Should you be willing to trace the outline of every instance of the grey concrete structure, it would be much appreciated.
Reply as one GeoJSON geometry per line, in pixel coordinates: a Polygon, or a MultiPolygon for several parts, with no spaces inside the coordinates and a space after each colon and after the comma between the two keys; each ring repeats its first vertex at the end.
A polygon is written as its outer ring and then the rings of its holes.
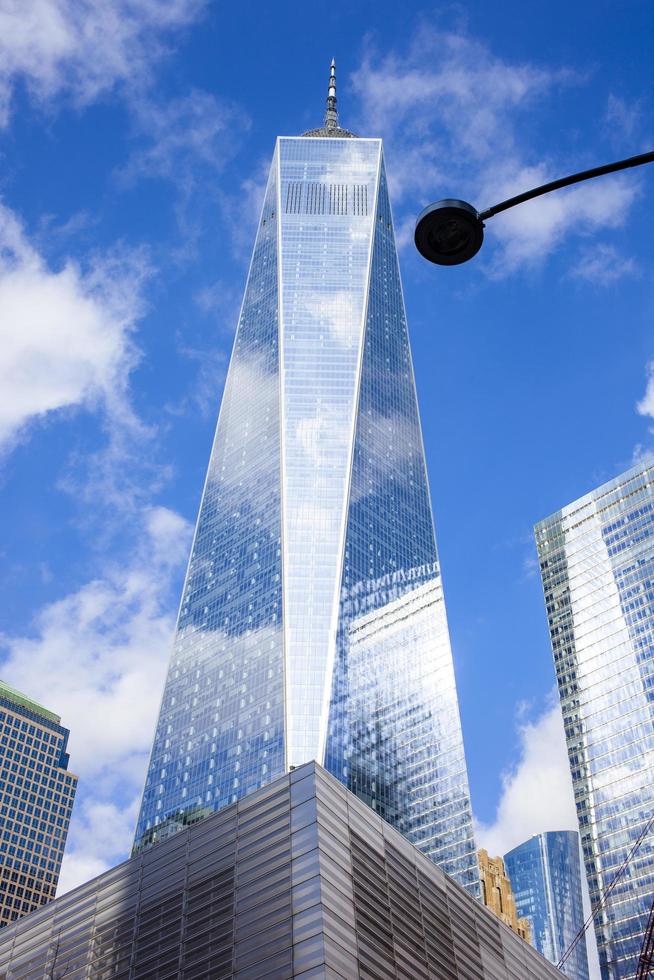
{"type": "Polygon", "coordinates": [[[316,978],[437,978],[441,980],[560,980],[561,974],[403,837],[317,764],[308,763],[225,809],[211,815],[3,930],[0,946],[0,976],[8,980],[58,978],[134,978],[150,980],[180,977],[186,980],[316,978]]]}

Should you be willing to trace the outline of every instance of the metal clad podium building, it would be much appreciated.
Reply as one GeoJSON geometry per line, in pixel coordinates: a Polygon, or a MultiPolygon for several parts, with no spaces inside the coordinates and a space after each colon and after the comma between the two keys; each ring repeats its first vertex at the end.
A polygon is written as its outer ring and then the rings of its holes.
{"type": "Polygon", "coordinates": [[[479,888],[464,751],[399,270],[381,140],[356,138],[338,125],[333,65],[324,127],[299,137],[279,138],[273,157],[198,520],[135,839],[137,850],[237,800],[297,766],[316,760],[476,895],[479,888]]]}
{"type": "Polygon", "coordinates": [[[136,980],[352,980],[376,977],[380,980],[560,980],[560,973],[402,836],[316,764],[309,763],[136,856],[0,932],[0,975],[7,980],[42,980],[46,978],[136,980]]]}

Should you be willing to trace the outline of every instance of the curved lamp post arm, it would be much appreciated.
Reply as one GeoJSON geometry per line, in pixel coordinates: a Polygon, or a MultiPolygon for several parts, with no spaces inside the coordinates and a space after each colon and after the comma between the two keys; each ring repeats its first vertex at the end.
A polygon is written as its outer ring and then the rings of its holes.
{"type": "Polygon", "coordinates": [[[511,198],[480,212],[479,217],[483,221],[503,211],[549,192],[589,179],[647,163],[654,162],[654,152],[647,152],[630,158],[587,170],[550,182],[511,198]]]}
{"type": "Polygon", "coordinates": [[[442,200],[430,205],[422,211],[417,220],[414,237],[416,246],[424,257],[435,264],[446,265],[461,264],[474,256],[479,250],[483,241],[484,220],[508,209],[554,190],[606,174],[648,163],[654,162],[654,152],[648,152],[555,180],[508,199],[481,212],[466,202],[455,199],[442,200]]]}

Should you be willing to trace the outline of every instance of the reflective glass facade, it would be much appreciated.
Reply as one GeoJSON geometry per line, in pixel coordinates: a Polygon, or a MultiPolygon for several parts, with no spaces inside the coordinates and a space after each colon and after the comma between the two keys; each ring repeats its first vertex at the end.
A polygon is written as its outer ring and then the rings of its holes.
{"type": "MultiPolygon", "coordinates": [[[[536,536],[582,842],[592,906],[598,903],[654,811],[654,465],[646,463],[632,469],[536,525],[536,536]]],[[[595,922],[602,973],[604,980],[633,977],[654,892],[654,835],[650,834],[643,842],[595,922]]]]}
{"type": "Polygon", "coordinates": [[[284,531],[284,620],[287,655],[288,765],[297,765],[322,756],[327,693],[331,676],[354,425],[378,169],[381,149],[379,140],[298,138],[279,140],[281,188],[280,221],[282,344],[284,531]]]}
{"type": "Polygon", "coordinates": [[[326,762],[328,768],[451,874],[478,893],[478,873],[453,666],[432,517],[403,298],[386,179],[382,161],[377,200],[347,522],[340,586],[337,646],[326,762]]]}
{"type": "Polygon", "coordinates": [[[319,761],[475,894],[479,886],[461,730],[396,250],[380,140],[322,136],[279,139],[275,152],[207,478],[136,837],[137,846],[159,838],[309,760],[319,761]]]}
{"type": "Polygon", "coordinates": [[[69,731],[61,725],[59,716],[0,681],[0,926],[4,926],[51,901],[55,895],[77,784],[77,777],[68,770],[67,746],[69,731]]]}
{"type": "MultiPolygon", "coordinates": [[[[582,903],[581,872],[579,852],[579,837],[576,831],[554,831],[537,835],[513,849],[504,856],[505,868],[510,879],[518,915],[527,918],[531,924],[532,942],[539,952],[554,964],[558,963],[583,925],[584,919],[582,903]]],[[[589,974],[585,939],[581,939],[561,970],[571,980],[588,980],[589,974]]]]}

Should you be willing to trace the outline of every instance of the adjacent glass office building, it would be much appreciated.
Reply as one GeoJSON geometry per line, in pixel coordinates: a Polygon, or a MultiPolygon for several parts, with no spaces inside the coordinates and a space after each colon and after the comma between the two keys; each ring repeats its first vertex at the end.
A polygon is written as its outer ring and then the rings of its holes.
{"type": "MultiPolygon", "coordinates": [[[[590,896],[593,907],[604,898],[609,885],[654,813],[654,462],[635,467],[536,525],[536,536],[590,896]]],[[[654,833],[648,833],[595,921],[602,975],[606,980],[633,977],[654,893],[654,833]]]]}
{"type": "Polygon", "coordinates": [[[59,716],[0,681],[0,928],[51,901],[55,895],[77,784],[77,777],[68,770],[67,744],[69,731],[61,725],[59,716]]]}
{"type": "MultiPolygon", "coordinates": [[[[582,902],[581,871],[579,852],[579,836],[576,831],[552,831],[537,835],[514,848],[504,856],[505,868],[510,879],[518,915],[528,919],[531,925],[532,941],[539,952],[556,966],[574,940],[584,921],[582,902]]],[[[581,938],[562,967],[562,972],[572,980],[588,980],[589,976],[585,938],[581,938]]]]}
{"type": "Polygon", "coordinates": [[[299,137],[279,138],[274,154],[201,505],[136,836],[137,849],[235,800],[290,769],[316,759],[474,894],[479,887],[466,771],[452,661],[381,140],[356,138],[337,124],[333,67],[324,127],[299,137]]]}

